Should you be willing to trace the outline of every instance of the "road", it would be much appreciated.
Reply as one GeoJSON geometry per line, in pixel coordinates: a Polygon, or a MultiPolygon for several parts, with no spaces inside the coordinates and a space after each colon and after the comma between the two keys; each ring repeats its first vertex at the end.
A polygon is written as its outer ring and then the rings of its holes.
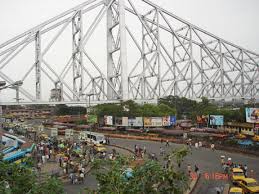
{"type": "MultiPolygon", "coordinates": [[[[216,194],[216,187],[223,188],[226,183],[230,183],[230,180],[215,180],[215,177],[210,177],[209,179],[205,179],[204,174],[207,173],[210,175],[217,173],[223,173],[220,162],[220,155],[224,155],[231,158],[233,162],[243,164],[247,164],[249,170],[254,170],[254,175],[257,180],[259,180],[259,157],[253,157],[236,153],[230,153],[223,151],[218,151],[220,150],[213,151],[209,149],[205,148],[195,149],[197,148],[192,148],[192,153],[187,156],[184,161],[182,165],[187,170],[187,164],[191,164],[193,170],[196,163],[199,167],[202,174],[201,178],[197,185],[197,189],[192,194],[216,194]]],[[[118,139],[111,139],[111,143],[117,144],[134,150],[134,145],[138,145],[142,147],[145,145],[148,153],[152,152],[158,155],[160,151],[161,146],[165,147],[166,151],[168,151],[171,149],[183,146],[178,144],[170,144],[170,148],[166,148],[164,144],[163,145],[159,142],[145,141],[136,140],[118,139]]]]}
{"type": "MultiPolygon", "coordinates": [[[[215,178],[211,177],[205,180],[204,173],[208,173],[210,175],[213,173],[222,173],[222,169],[220,163],[220,156],[224,155],[227,157],[231,157],[233,161],[239,163],[243,164],[247,164],[249,170],[253,169],[255,173],[255,178],[259,180],[259,157],[253,157],[236,153],[230,153],[223,151],[215,150],[217,151],[212,151],[206,148],[199,148],[201,149],[192,148],[192,152],[187,156],[182,164],[182,170],[187,170],[187,164],[191,164],[193,169],[196,163],[199,167],[202,174],[201,178],[198,183],[196,189],[192,194],[216,194],[216,187],[222,189],[226,183],[230,183],[230,180],[215,180],[215,178]]],[[[159,156],[160,148],[162,145],[167,152],[172,149],[181,147],[182,145],[170,143],[169,148],[159,142],[145,141],[136,140],[120,139],[113,139],[115,138],[111,139],[110,138],[111,144],[116,144],[133,150],[135,145],[142,146],[140,147],[146,146],[147,152],[151,153],[155,153],[159,156]]],[[[84,185],[76,186],[69,183],[65,185],[65,191],[70,194],[78,193],[82,188],[87,187],[96,188],[97,184],[95,178],[90,175],[86,177],[84,185]]]]}

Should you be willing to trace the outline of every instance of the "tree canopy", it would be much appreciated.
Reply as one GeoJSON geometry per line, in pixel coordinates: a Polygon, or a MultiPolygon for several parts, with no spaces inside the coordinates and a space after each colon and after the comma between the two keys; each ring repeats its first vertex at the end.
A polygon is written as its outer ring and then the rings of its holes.
{"type": "Polygon", "coordinates": [[[130,194],[141,193],[147,193],[151,194],[162,193],[166,194],[173,193],[183,193],[187,187],[188,179],[186,175],[173,164],[176,163],[181,163],[189,151],[184,147],[179,149],[173,150],[166,156],[167,159],[170,158],[170,163],[167,168],[164,168],[159,161],[151,160],[146,158],[141,164],[137,165],[133,165],[134,161],[132,158],[128,158],[119,156],[114,160],[95,160],[93,168],[97,180],[99,184],[99,188],[96,192],[102,194],[115,193],[122,194],[126,193],[130,194]],[[129,167],[131,172],[130,176],[126,173],[129,171],[129,167]]]}
{"type": "Polygon", "coordinates": [[[30,168],[29,167],[13,163],[9,163],[5,162],[0,159],[0,193],[7,194],[47,194],[45,193],[54,194],[60,194],[64,193],[63,187],[60,181],[55,178],[51,177],[44,182],[40,184],[37,180],[37,177],[35,172],[30,168]]]}

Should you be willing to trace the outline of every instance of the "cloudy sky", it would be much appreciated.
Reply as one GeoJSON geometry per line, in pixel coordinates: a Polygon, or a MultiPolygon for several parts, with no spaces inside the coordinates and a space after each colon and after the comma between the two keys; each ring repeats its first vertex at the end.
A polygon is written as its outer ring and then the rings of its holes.
{"type": "MultiPolygon", "coordinates": [[[[259,53],[259,28],[258,24],[259,12],[258,13],[259,4],[259,0],[159,0],[159,1],[152,1],[178,16],[222,38],[254,52],[259,53]]],[[[1,34],[0,39],[0,44],[54,16],[55,16],[85,1],[83,0],[0,0],[0,30],[1,34]]],[[[17,66],[15,68],[15,74],[18,74],[23,67],[17,66]]]]}

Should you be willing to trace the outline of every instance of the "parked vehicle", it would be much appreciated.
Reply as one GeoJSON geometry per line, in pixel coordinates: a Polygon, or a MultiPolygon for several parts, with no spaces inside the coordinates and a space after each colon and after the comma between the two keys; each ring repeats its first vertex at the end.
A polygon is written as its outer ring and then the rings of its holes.
{"type": "Polygon", "coordinates": [[[89,142],[87,143],[100,144],[104,144],[106,143],[105,136],[103,134],[89,131],[83,131],[79,133],[79,140],[83,140],[89,142]]]}
{"type": "Polygon", "coordinates": [[[243,188],[246,194],[247,193],[259,193],[259,185],[255,179],[251,178],[246,178],[238,182],[239,186],[243,188]]]}
{"type": "Polygon", "coordinates": [[[233,168],[232,171],[232,176],[231,177],[233,184],[237,184],[237,182],[242,180],[245,179],[244,171],[242,169],[238,168],[233,168]]]}

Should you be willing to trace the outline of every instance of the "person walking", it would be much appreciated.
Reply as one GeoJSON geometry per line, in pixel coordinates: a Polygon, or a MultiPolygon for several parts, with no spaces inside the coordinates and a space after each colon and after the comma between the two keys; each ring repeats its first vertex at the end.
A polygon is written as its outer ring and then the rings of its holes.
{"type": "Polygon", "coordinates": [[[198,174],[199,174],[199,169],[197,165],[195,163],[195,173],[198,174]]]}
{"type": "Polygon", "coordinates": [[[62,158],[60,156],[59,161],[59,166],[62,167],[62,158]]]}
{"type": "Polygon", "coordinates": [[[192,170],[191,167],[191,165],[189,163],[187,166],[188,174],[190,175],[192,170]]]}
{"type": "Polygon", "coordinates": [[[169,140],[166,140],[166,147],[169,147],[169,140]]]}
{"type": "Polygon", "coordinates": [[[213,142],[211,145],[211,150],[214,151],[215,151],[215,146],[213,142]]]}
{"type": "Polygon", "coordinates": [[[245,164],[243,168],[245,177],[247,177],[248,168],[246,164],[245,164]]]}

